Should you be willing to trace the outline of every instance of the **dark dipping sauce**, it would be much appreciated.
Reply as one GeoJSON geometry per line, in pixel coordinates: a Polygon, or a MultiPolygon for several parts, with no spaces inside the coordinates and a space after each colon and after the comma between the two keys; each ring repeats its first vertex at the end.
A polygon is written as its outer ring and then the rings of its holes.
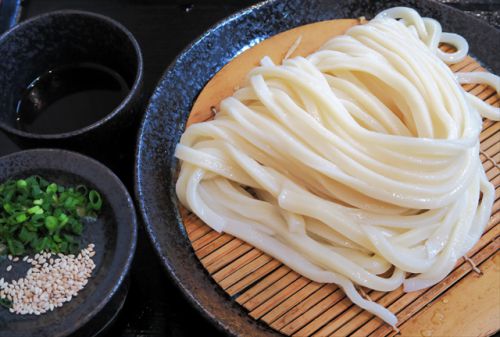
{"type": "Polygon", "coordinates": [[[20,130],[40,134],[53,134],[69,132],[89,126],[112,112],[119,105],[129,92],[129,88],[125,80],[115,71],[101,65],[90,63],[82,63],[73,65],[63,66],[51,70],[37,78],[28,86],[17,106],[17,126],[20,130]]]}

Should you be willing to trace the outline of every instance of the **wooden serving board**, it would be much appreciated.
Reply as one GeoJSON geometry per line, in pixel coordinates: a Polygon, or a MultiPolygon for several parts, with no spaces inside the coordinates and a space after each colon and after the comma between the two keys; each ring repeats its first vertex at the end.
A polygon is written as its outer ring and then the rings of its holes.
{"type": "MultiPolygon", "coordinates": [[[[251,317],[264,322],[285,335],[296,336],[393,336],[398,333],[378,318],[354,305],[335,284],[319,284],[299,275],[283,264],[248,244],[230,235],[215,232],[194,215],[185,209],[180,209],[184,224],[195,253],[211,276],[232,298],[246,309],[251,317]]],[[[382,292],[365,289],[366,294],[373,300],[383,305],[396,314],[399,321],[398,327],[402,336],[490,336],[500,329],[500,216],[500,122],[485,120],[480,138],[481,144],[481,157],[488,177],[495,187],[495,201],[490,221],[481,239],[467,255],[480,270],[481,274],[474,271],[471,264],[463,259],[458,261],[453,271],[441,282],[427,289],[404,294],[402,287],[392,292],[382,292]]],[[[270,38],[243,53],[228,64],[208,83],[194,105],[187,125],[213,118],[212,110],[222,99],[231,95],[238,86],[242,84],[248,71],[258,64],[263,55],[271,57],[275,63],[279,63],[296,40],[301,36],[301,43],[292,56],[307,55],[315,51],[325,42],[334,36],[342,34],[351,26],[359,24],[358,20],[347,19],[320,22],[296,28],[270,38]]],[[[465,89],[492,105],[500,108],[500,99],[491,88],[480,85],[464,85],[465,89]]],[[[476,61],[469,57],[462,62],[451,66],[452,71],[484,71],[476,61]]]]}

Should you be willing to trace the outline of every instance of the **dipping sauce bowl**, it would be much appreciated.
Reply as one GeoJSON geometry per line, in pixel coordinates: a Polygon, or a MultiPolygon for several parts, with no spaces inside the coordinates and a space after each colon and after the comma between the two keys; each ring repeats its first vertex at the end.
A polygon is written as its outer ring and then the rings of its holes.
{"type": "Polygon", "coordinates": [[[88,12],[72,10],[63,10],[42,15],[19,24],[0,37],[0,128],[24,147],[61,147],[91,154],[96,153],[105,153],[105,149],[123,145],[124,138],[135,138],[133,127],[140,120],[142,108],[143,60],[140,47],[132,34],[123,26],[111,18],[88,12]],[[48,129],[44,130],[43,123],[32,129],[23,127],[19,109],[25,108],[21,103],[27,100],[37,109],[51,104],[59,99],[57,90],[62,90],[62,96],[67,95],[69,99],[63,108],[59,107],[58,115],[44,122],[48,129]],[[87,90],[86,94],[94,94],[92,85],[96,86],[95,90],[99,90],[115,77],[122,87],[117,89],[121,95],[114,105],[106,97],[89,99],[85,104],[71,103],[78,102],[78,90],[87,90]],[[84,66],[78,73],[67,73],[67,69],[84,66]],[[52,95],[48,102],[44,101],[44,91],[52,95]],[[68,124],[68,130],[54,128],[54,126],[68,124]],[[40,81],[50,83],[38,91],[40,81]],[[104,113],[96,114],[97,109],[104,109],[104,113]],[[75,118],[84,119],[79,122],[75,118]],[[75,82],[67,84],[68,80],[75,82]]]}

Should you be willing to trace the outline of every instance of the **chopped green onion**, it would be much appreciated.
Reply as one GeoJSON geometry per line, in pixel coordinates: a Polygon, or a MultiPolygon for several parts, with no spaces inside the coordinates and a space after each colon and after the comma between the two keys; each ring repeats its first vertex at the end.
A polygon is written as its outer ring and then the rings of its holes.
{"type": "Polygon", "coordinates": [[[20,255],[24,253],[24,246],[20,241],[13,239],[7,239],[7,245],[12,255],[20,255]]]}
{"type": "Polygon", "coordinates": [[[102,199],[100,195],[97,191],[93,190],[92,189],[89,193],[89,197],[90,205],[94,210],[98,211],[101,209],[102,205],[102,199]]]}
{"type": "Polygon", "coordinates": [[[77,186],[76,186],[75,190],[81,194],[83,195],[87,195],[88,191],[87,187],[83,185],[79,185],[77,186]]]}
{"type": "Polygon", "coordinates": [[[45,226],[51,235],[57,228],[58,226],[58,221],[56,217],[52,216],[47,216],[49,217],[45,218],[45,226]]]}
{"type": "Polygon", "coordinates": [[[22,180],[18,180],[16,183],[17,187],[20,188],[26,188],[28,185],[26,181],[21,179],[22,180]]]}
{"type": "Polygon", "coordinates": [[[15,217],[17,218],[15,218],[17,223],[21,223],[25,222],[28,218],[26,214],[20,214],[15,217]]]}
{"type": "Polygon", "coordinates": [[[23,254],[27,251],[36,252],[47,249],[53,252],[71,253],[81,245],[78,238],[83,232],[84,226],[83,217],[97,217],[103,205],[102,197],[97,191],[88,189],[83,185],[72,186],[66,187],[46,180],[39,176],[32,176],[24,179],[8,180],[0,185],[0,256],[8,254],[17,255],[23,254]]]}
{"type": "Polygon", "coordinates": [[[65,214],[63,213],[59,215],[58,220],[60,221],[60,225],[61,227],[65,225],[69,220],[68,216],[65,214]]]}
{"type": "Polygon", "coordinates": [[[28,208],[28,213],[33,214],[35,214],[39,215],[44,213],[43,209],[39,206],[38,205],[33,207],[29,209],[28,208]]]}
{"type": "Polygon", "coordinates": [[[46,192],[49,193],[56,193],[58,189],[56,184],[53,183],[51,184],[46,188],[46,192]]]}
{"type": "Polygon", "coordinates": [[[13,212],[13,208],[12,205],[8,204],[10,203],[6,203],[2,205],[4,206],[3,207],[6,212],[10,214],[14,213],[13,212]]]}
{"type": "Polygon", "coordinates": [[[11,301],[6,298],[0,297],[0,306],[2,306],[8,309],[10,309],[12,306],[12,301],[11,301]]]}

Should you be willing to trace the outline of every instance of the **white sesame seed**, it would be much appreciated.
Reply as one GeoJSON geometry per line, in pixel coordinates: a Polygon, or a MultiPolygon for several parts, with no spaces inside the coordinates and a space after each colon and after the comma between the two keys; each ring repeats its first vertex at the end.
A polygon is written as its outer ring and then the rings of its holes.
{"type": "Polygon", "coordinates": [[[14,262],[18,262],[19,261],[19,257],[14,257],[13,260],[14,262]]]}
{"type": "MultiPolygon", "coordinates": [[[[39,315],[51,311],[69,301],[88,283],[88,279],[91,275],[95,265],[88,253],[93,251],[93,244],[81,251],[75,258],[75,255],[69,255],[57,254],[58,258],[53,258],[51,253],[45,252],[35,255],[31,262],[33,267],[29,269],[25,277],[11,282],[6,282],[0,278],[0,298],[5,298],[13,302],[10,311],[16,314],[32,314],[39,315]]],[[[30,262],[26,255],[22,260],[30,262]]]]}
{"type": "Polygon", "coordinates": [[[6,269],[7,273],[8,272],[12,269],[12,265],[9,265],[6,269]]]}

